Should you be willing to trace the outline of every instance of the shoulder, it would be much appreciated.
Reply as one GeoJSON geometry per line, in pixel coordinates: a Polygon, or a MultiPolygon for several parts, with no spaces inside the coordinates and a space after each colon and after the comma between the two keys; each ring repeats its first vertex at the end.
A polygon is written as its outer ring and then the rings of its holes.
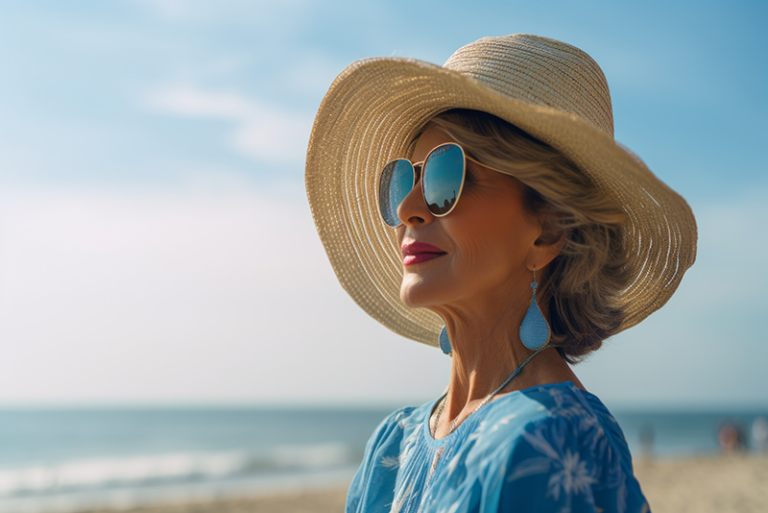
{"type": "Polygon", "coordinates": [[[407,445],[417,437],[421,426],[431,410],[432,404],[427,404],[420,407],[409,407],[398,409],[385,418],[373,432],[367,443],[363,460],[348,490],[346,511],[352,511],[365,510],[369,502],[377,502],[378,493],[384,490],[395,490],[397,471],[408,452],[407,445]]]}
{"type": "Polygon", "coordinates": [[[552,506],[564,500],[570,504],[599,505],[605,511],[647,511],[647,505],[632,471],[631,454],[618,424],[608,410],[596,396],[577,388],[571,383],[562,383],[520,391],[526,408],[535,410],[537,415],[531,415],[522,427],[518,440],[508,455],[505,487],[508,498],[520,495],[523,490],[527,497],[536,497],[537,507],[552,506]],[[539,494],[531,494],[531,489],[538,489],[539,494]]]}
{"type": "Polygon", "coordinates": [[[401,439],[410,435],[419,428],[429,413],[433,403],[429,403],[418,407],[404,407],[394,411],[383,420],[374,431],[368,442],[368,446],[376,446],[387,440],[394,439],[401,439]]]}
{"type": "MultiPolygon", "coordinates": [[[[618,468],[626,458],[631,466],[631,457],[620,429],[607,409],[595,396],[579,389],[568,383],[533,388],[521,392],[531,405],[537,405],[537,415],[530,417],[523,427],[519,442],[510,455],[514,462],[535,460],[541,468],[568,467],[588,469],[584,476],[584,482],[598,486],[609,486],[614,484],[618,468]]],[[[513,481],[535,473],[533,468],[529,468],[525,465],[517,465],[508,480],[513,481]]]]}
{"type": "Polygon", "coordinates": [[[577,387],[570,382],[548,387],[541,387],[536,391],[541,402],[545,405],[548,415],[535,425],[529,426],[531,432],[562,431],[564,435],[578,442],[598,462],[604,467],[623,465],[631,472],[631,455],[624,435],[617,421],[598,397],[577,387]]]}

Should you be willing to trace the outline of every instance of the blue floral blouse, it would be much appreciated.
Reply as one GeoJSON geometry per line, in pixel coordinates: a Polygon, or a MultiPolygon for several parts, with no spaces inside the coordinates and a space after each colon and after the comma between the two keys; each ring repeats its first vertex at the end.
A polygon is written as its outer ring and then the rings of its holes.
{"type": "Polygon", "coordinates": [[[470,416],[445,438],[436,441],[429,432],[428,419],[437,402],[398,410],[382,422],[368,442],[363,462],[348,491],[346,513],[391,513],[546,512],[645,513],[651,511],[632,472],[631,456],[623,434],[616,421],[599,399],[567,382],[536,387],[507,394],[491,402],[470,416]]]}

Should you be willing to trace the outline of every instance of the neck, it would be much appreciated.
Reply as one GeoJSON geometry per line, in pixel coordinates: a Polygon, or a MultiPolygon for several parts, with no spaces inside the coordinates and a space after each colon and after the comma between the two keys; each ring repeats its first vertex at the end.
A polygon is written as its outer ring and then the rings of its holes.
{"type": "Polygon", "coordinates": [[[457,323],[453,331],[448,328],[453,350],[449,390],[452,402],[468,402],[483,398],[491,392],[531,354],[512,334],[510,329],[481,324],[474,326],[464,323],[457,323]]]}
{"type": "MultiPolygon", "coordinates": [[[[510,297],[481,302],[472,301],[465,305],[454,305],[443,309],[440,313],[446,324],[453,352],[449,388],[444,407],[445,413],[436,434],[444,436],[448,434],[450,422],[454,419],[463,420],[535,352],[524,347],[519,337],[519,327],[530,303],[530,295],[526,297],[510,297]]],[[[543,384],[572,381],[579,387],[584,388],[566,363],[552,347],[539,353],[498,395],[543,384]]]]}

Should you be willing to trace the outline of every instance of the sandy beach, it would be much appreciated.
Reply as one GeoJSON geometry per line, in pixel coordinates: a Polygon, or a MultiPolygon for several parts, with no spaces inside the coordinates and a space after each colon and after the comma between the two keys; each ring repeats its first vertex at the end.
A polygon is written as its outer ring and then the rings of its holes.
{"type": "Polygon", "coordinates": [[[713,513],[739,512],[737,513],[768,512],[768,457],[731,456],[733,457],[705,457],[683,460],[635,461],[635,473],[654,513],[686,512],[713,513]]]}
{"type": "MultiPolygon", "coordinates": [[[[687,512],[708,513],[768,513],[768,457],[733,456],[729,457],[705,457],[680,460],[639,460],[635,462],[635,472],[649,501],[652,511],[656,513],[683,513],[687,512]]],[[[149,507],[127,510],[137,513],[329,513],[343,511],[346,491],[343,487],[326,490],[221,500],[213,502],[149,507]]]]}

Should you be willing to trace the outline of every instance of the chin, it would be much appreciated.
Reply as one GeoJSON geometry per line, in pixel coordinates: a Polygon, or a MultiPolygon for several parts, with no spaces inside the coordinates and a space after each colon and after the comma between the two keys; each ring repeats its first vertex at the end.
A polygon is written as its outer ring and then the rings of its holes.
{"type": "Polygon", "coordinates": [[[403,279],[400,291],[400,299],[407,307],[416,308],[420,307],[427,308],[444,304],[447,296],[444,286],[445,280],[431,280],[415,274],[406,274],[403,279]],[[435,283],[437,281],[442,283],[435,283]]]}

